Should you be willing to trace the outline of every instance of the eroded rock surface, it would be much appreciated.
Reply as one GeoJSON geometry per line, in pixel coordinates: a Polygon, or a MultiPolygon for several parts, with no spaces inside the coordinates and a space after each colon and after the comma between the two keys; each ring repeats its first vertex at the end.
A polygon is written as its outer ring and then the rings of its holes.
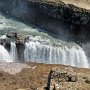
{"type": "Polygon", "coordinates": [[[36,24],[38,24],[37,21],[38,20],[39,20],[43,17],[45,16],[45,18],[48,17],[56,19],[60,19],[59,20],[61,19],[65,21],[67,21],[74,24],[81,25],[87,25],[89,24],[90,26],[90,1],[88,0],[81,0],[83,1],[79,0],[15,0],[11,1],[13,0],[8,0],[6,1],[0,0],[0,9],[1,7],[0,11],[2,11],[15,17],[22,19],[22,20],[26,20],[32,22],[36,24]],[[39,15],[39,19],[38,17],[39,15]]]}
{"type": "Polygon", "coordinates": [[[6,36],[16,43],[22,43],[26,42],[29,38],[30,37],[21,33],[14,32],[10,32],[6,34],[6,36]]]}
{"type": "Polygon", "coordinates": [[[39,12],[45,14],[45,15],[49,15],[49,16],[57,19],[61,19],[65,21],[67,21],[71,23],[79,25],[83,25],[90,24],[90,17],[89,19],[90,13],[90,5],[87,3],[90,3],[89,1],[86,1],[82,0],[84,1],[76,0],[77,1],[73,0],[74,1],[66,0],[43,0],[45,1],[41,0],[29,0],[30,6],[34,8],[37,8],[39,12]],[[83,4],[84,6],[84,7],[82,6],[83,4]]]}
{"type": "Polygon", "coordinates": [[[85,74],[80,72],[78,73],[74,68],[68,67],[63,67],[65,68],[61,67],[63,68],[59,67],[56,67],[52,68],[50,76],[51,76],[50,80],[50,84],[49,89],[51,90],[55,89],[56,90],[70,90],[68,89],[73,90],[84,90],[82,89],[87,90],[89,89],[82,87],[84,86],[90,86],[89,84],[90,84],[89,76],[90,78],[90,76],[86,75],[85,74]]]}

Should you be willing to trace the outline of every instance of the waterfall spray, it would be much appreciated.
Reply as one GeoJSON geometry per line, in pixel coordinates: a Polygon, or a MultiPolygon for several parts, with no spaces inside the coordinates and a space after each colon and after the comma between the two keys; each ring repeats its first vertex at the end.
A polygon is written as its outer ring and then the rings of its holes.
{"type": "Polygon", "coordinates": [[[1,44],[0,46],[0,62],[13,62],[13,61],[8,52],[1,44]]]}
{"type": "Polygon", "coordinates": [[[17,55],[17,50],[15,42],[12,41],[11,44],[10,55],[11,57],[14,61],[13,62],[17,60],[18,56],[17,55]]]}
{"type": "Polygon", "coordinates": [[[81,47],[78,48],[78,49],[75,47],[74,46],[71,48],[70,49],[66,47],[56,47],[47,45],[43,45],[38,42],[33,42],[31,41],[25,44],[25,53],[24,51],[25,61],[27,62],[31,62],[29,61],[34,62],[44,63],[51,64],[59,64],[70,65],[78,67],[83,67],[87,68],[89,67],[87,58],[86,57],[85,53],[81,47]]]}

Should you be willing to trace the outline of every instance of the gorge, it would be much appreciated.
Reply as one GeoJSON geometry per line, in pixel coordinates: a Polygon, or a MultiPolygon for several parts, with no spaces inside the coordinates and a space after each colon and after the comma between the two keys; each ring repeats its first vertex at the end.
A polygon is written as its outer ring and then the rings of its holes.
{"type": "Polygon", "coordinates": [[[34,62],[50,64],[60,64],[69,65],[77,67],[82,67],[89,68],[90,66],[90,57],[89,52],[90,54],[90,48],[89,44],[90,36],[89,37],[90,29],[89,31],[90,25],[89,27],[90,21],[90,14],[88,10],[81,9],[75,6],[64,4],[63,2],[59,2],[59,4],[58,5],[53,2],[45,2],[38,0],[39,1],[35,0],[8,0],[6,1],[0,0],[0,36],[1,34],[0,41],[1,45],[0,46],[0,61],[3,62],[34,62]],[[8,38],[7,34],[13,32],[17,34],[21,33],[24,34],[24,35],[21,35],[18,39],[14,37],[16,36],[11,37],[12,35],[9,37],[8,38]],[[21,42],[23,38],[19,38],[24,36],[25,34],[28,38],[26,41],[22,42],[21,42]],[[20,42],[16,42],[19,40],[20,40],[20,42]],[[3,50],[4,52],[4,53],[2,52],[3,50]]]}

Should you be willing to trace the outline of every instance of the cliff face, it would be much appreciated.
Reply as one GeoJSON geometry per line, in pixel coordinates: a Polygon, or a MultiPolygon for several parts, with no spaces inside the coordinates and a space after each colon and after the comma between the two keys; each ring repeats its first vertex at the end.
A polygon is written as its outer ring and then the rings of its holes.
{"type": "Polygon", "coordinates": [[[1,63],[0,66],[0,90],[89,90],[90,88],[90,70],[88,69],[84,69],[74,68],[69,66],[57,65],[50,65],[40,64],[30,63],[26,64],[14,63],[1,63]]]}
{"type": "MultiPolygon", "coordinates": [[[[50,32],[61,35],[63,38],[67,38],[64,40],[70,39],[72,41],[76,41],[76,42],[80,40],[81,42],[84,41],[84,42],[89,40],[90,36],[89,37],[90,29],[89,31],[90,25],[90,13],[89,8],[87,8],[80,6],[75,2],[80,0],[72,0],[74,2],[71,2],[71,0],[41,0],[11,0],[3,1],[5,0],[0,0],[0,11],[7,13],[7,14],[12,16],[18,18],[27,22],[30,22],[50,32]],[[83,36],[84,34],[84,38],[83,36]]],[[[83,5],[84,5],[84,0],[83,1],[79,3],[83,5]]],[[[86,5],[90,2],[86,1],[88,3],[86,5]]]]}
{"type": "Polygon", "coordinates": [[[72,3],[71,0],[15,0],[11,1],[13,0],[8,0],[6,1],[0,0],[0,10],[12,15],[16,17],[18,17],[24,19],[32,19],[30,18],[34,19],[30,21],[32,21],[40,14],[39,18],[41,16],[42,16],[43,13],[45,16],[48,15],[48,17],[55,18],[53,19],[63,20],[73,24],[82,25],[89,25],[90,23],[90,8],[89,10],[90,5],[89,4],[90,2],[88,1],[83,0],[81,3],[80,0],[72,0],[72,3]]]}
{"type": "MultiPolygon", "coordinates": [[[[72,3],[64,3],[68,0],[60,0],[62,1],[58,0],[43,0],[45,1],[41,0],[29,0],[29,4],[31,8],[32,7],[39,10],[37,11],[43,13],[44,13],[44,14],[54,18],[57,19],[67,21],[73,24],[82,25],[87,25],[85,24],[89,25],[90,23],[90,17],[89,19],[90,15],[90,11],[86,8],[86,9],[81,7],[81,6],[80,7],[76,6],[73,4],[75,1],[72,3]]],[[[79,4],[81,5],[81,4],[83,3],[79,4]]]]}
{"type": "Polygon", "coordinates": [[[90,23],[90,11],[88,4],[89,2],[90,4],[90,2],[83,0],[82,1],[81,3],[80,0],[73,0],[71,1],[73,2],[68,2],[72,0],[44,0],[45,1],[41,0],[28,0],[29,2],[29,6],[31,9],[31,6],[36,13],[36,16],[34,20],[35,20],[34,23],[42,28],[44,28],[49,31],[55,33],[59,33],[57,34],[67,36],[64,38],[68,38],[72,40],[73,40],[73,37],[75,42],[77,40],[81,42],[85,42],[89,41],[90,36],[89,38],[90,29],[89,31],[90,25],[89,27],[90,23]],[[88,6],[88,8],[86,7],[85,9],[85,5],[88,6]],[[80,5],[84,5],[84,7],[82,6],[80,5]],[[77,2],[79,3],[76,3],[77,2]]]}
{"type": "Polygon", "coordinates": [[[0,0],[0,11],[4,12],[5,13],[13,16],[14,17],[21,18],[19,19],[24,19],[24,16],[27,20],[26,14],[27,14],[28,11],[29,13],[28,8],[27,3],[28,5],[27,0],[15,0],[11,1],[13,0],[8,0],[6,1],[0,0]]]}

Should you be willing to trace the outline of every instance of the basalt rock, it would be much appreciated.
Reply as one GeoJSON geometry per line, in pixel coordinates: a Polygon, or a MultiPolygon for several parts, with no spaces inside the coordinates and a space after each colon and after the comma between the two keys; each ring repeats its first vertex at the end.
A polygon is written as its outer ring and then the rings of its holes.
{"type": "Polygon", "coordinates": [[[10,32],[6,34],[6,38],[2,38],[1,36],[0,40],[0,44],[4,45],[4,43],[7,43],[8,44],[12,41],[16,43],[20,43],[24,44],[25,42],[29,40],[29,36],[25,35],[21,33],[11,32],[10,32]]]}
{"type": "MultiPolygon", "coordinates": [[[[74,5],[75,1],[72,2],[74,3],[68,2],[70,3],[65,3],[68,1],[66,0],[61,1],[63,0],[43,0],[45,1],[41,0],[29,0],[30,7],[36,8],[35,9],[39,12],[37,13],[41,13],[45,15],[49,15],[47,16],[50,17],[60,20],[63,20],[73,24],[82,25],[86,25],[90,24],[90,17],[89,19],[90,15],[90,10],[88,10],[88,9],[84,7],[84,8],[79,5],[74,5]]],[[[87,2],[88,3],[88,2],[87,0],[85,3],[84,1],[85,4],[87,2]]],[[[83,3],[83,2],[83,1],[80,3],[81,4],[83,3]]],[[[77,1],[80,2],[80,0],[77,1]]]]}
{"type": "Polygon", "coordinates": [[[42,28],[46,30],[55,34],[59,34],[60,36],[65,38],[68,41],[74,41],[79,44],[88,42],[89,40],[90,42],[90,34],[89,36],[90,30],[89,31],[90,27],[90,1],[82,0],[83,1],[79,0],[28,0],[28,5],[29,11],[30,11],[28,15],[30,16],[29,19],[29,21],[33,23],[41,28],[42,28]]]}
{"type": "Polygon", "coordinates": [[[15,17],[19,18],[23,20],[26,20],[32,22],[36,24],[38,24],[37,21],[44,17],[45,19],[46,17],[53,18],[59,20],[63,20],[69,22],[73,24],[82,25],[90,25],[90,1],[82,0],[83,1],[79,0],[71,0],[73,1],[69,0],[15,0],[11,1],[13,0],[8,0],[6,1],[0,0],[0,11],[4,12],[15,17]]]}
{"type": "Polygon", "coordinates": [[[2,45],[10,52],[11,46],[11,42],[15,43],[16,45],[18,57],[18,59],[22,61],[23,59],[24,61],[24,55],[25,45],[25,41],[26,43],[29,39],[29,36],[19,33],[14,32],[10,32],[6,34],[6,38],[2,38],[1,36],[0,43],[2,45]]]}
{"type": "Polygon", "coordinates": [[[7,33],[6,36],[16,43],[22,43],[26,42],[29,38],[30,37],[23,34],[14,32],[9,32],[11,33],[7,33]]]}

